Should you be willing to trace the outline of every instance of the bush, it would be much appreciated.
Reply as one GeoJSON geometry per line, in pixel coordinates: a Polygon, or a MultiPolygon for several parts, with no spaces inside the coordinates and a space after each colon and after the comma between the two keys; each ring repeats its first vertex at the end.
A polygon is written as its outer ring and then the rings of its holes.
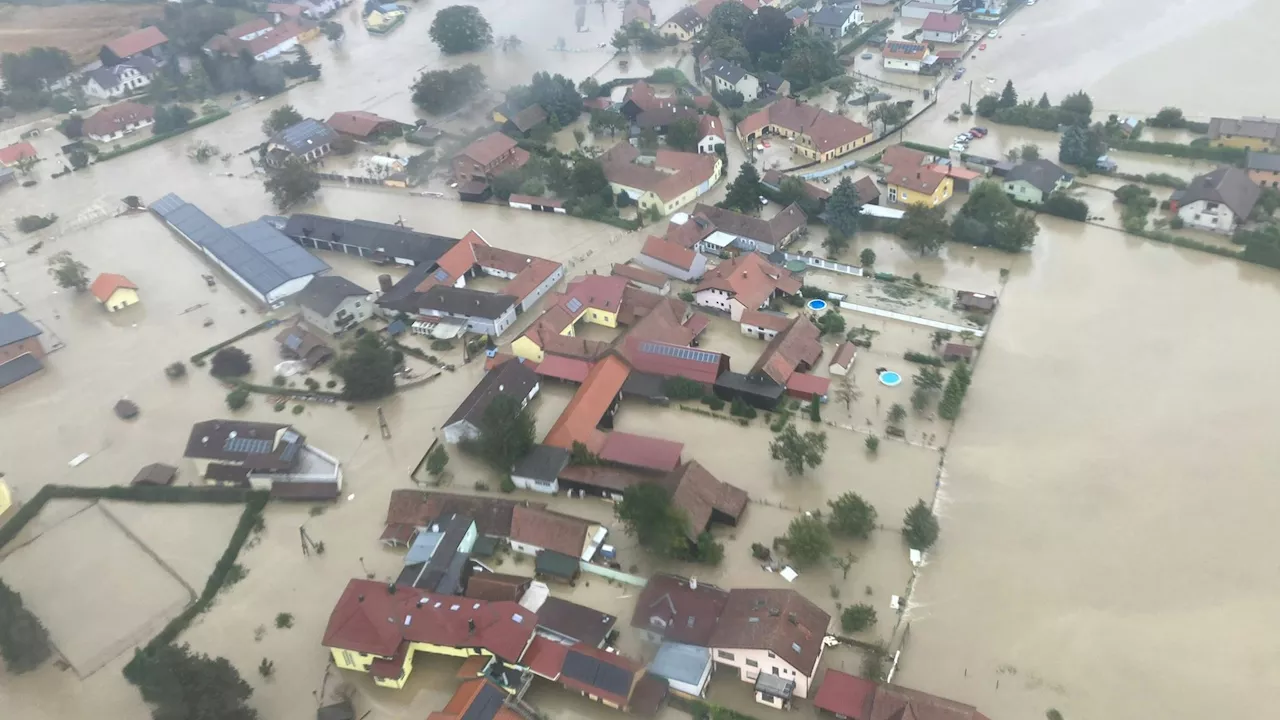
{"type": "Polygon", "coordinates": [[[500,483],[500,488],[501,492],[506,493],[514,492],[517,488],[513,480],[509,475],[504,475],[500,483]]]}
{"type": "Polygon", "coordinates": [[[756,409],[752,407],[739,396],[733,399],[730,409],[730,413],[732,416],[744,418],[749,420],[754,419],[757,415],[756,409]]]}
{"type": "Polygon", "coordinates": [[[165,375],[170,379],[179,379],[186,376],[187,372],[185,364],[180,361],[176,361],[165,367],[165,375]]]}
{"type": "Polygon", "coordinates": [[[52,214],[46,216],[30,215],[20,217],[16,222],[16,226],[18,230],[24,233],[30,233],[38,231],[52,225],[57,219],[57,215],[52,214]]]}
{"type": "Polygon", "coordinates": [[[320,383],[313,378],[308,377],[304,381],[304,385],[309,389],[314,390],[318,390],[320,387],[320,383]]]}
{"type": "Polygon", "coordinates": [[[758,560],[766,561],[770,559],[771,553],[770,549],[762,543],[756,542],[751,545],[751,549],[752,557],[758,560]]]}
{"type": "Polygon", "coordinates": [[[233,347],[224,347],[216,352],[212,357],[210,373],[217,378],[240,377],[247,375],[252,371],[251,357],[241,349],[233,347]]]}
{"type": "Polygon", "coordinates": [[[713,395],[707,395],[702,398],[702,403],[708,406],[711,410],[718,411],[724,409],[725,401],[713,395]]]}
{"type": "Polygon", "coordinates": [[[877,615],[875,609],[867,604],[858,604],[844,608],[841,617],[841,626],[843,631],[847,633],[859,632],[875,625],[877,621],[877,615]]]}
{"type": "Polygon", "coordinates": [[[906,351],[903,356],[905,360],[916,363],[931,366],[940,367],[944,364],[942,358],[932,355],[911,351],[906,351]]]}
{"type": "Polygon", "coordinates": [[[431,344],[431,349],[439,352],[451,350],[454,348],[454,342],[451,340],[434,340],[431,344]]]}
{"type": "Polygon", "coordinates": [[[1191,145],[1167,142],[1152,142],[1133,140],[1110,140],[1108,144],[1112,150],[1117,150],[1164,155],[1182,158],[1211,160],[1239,166],[1244,163],[1246,151],[1240,148],[1191,145]]]}
{"type": "Polygon", "coordinates": [[[285,377],[281,375],[275,375],[272,379],[272,385],[277,387],[281,387],[285,386],[287,381],[285,377]]]}
{"type": "Polygon", "coordinates": [[[674,400],[692,400],[701,398],[704,393],[703,386],[695,381],[680,377],[671,377],[664,380],[664,391],[667,397],[674,400]]]}
{"type": "Polygon", "coordinates": [[[303,413],[305,409],[303,405],[299,404],[295,404],[293,407],[291,412],[295,415],[299,415],[303,413]]]}
{"type": "Polygon", "coordinates": [[[1087,220],[1089,215],[1089,209],[1087,204],[1060,191],[1052,192],[1039,209],[1044,213],[1068,219],[1082,222],[1087,220]]]}
{"type": "Polygon", "coordinates": [[[864,444],[869,455],[876,455],[878,451],[880,440],[877,436],[871,435],[866,437],[864,444]]]}
{"type": "Polygon", "coordinates": [[[1170,228],[1175,229],[1182,229],[1185,225],[1185,221],[1179,216],[1175,215],[1170,220],[1170,228]]]}
{"type": "Polygon", "coordinates": [[[287,629],[292,627],[294,618],[291,613],[281,612],[283,613],[278,613],[275,619],[275,627],[279,629],[287,629]]]}
{"type": "Polygon", "coordinates": [[[238,387],[227,394],[225,401],[228,408],[234,411],[241,409],[246,405],[249,397],[249,390],[243,387],[238,387]]]}

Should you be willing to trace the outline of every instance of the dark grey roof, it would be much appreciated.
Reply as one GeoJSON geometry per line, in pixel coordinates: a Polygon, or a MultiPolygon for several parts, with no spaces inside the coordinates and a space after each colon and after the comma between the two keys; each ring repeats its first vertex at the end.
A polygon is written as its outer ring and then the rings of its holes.
{"type": "Polygon", "coordinates": [[[1274,119],[1269,119],[1264,117],[1222,118],[1215,118],[1210,119],[1209,128],[1209,135],[1211,139],[1217,139],[1224,135],[1246,137],[1266,140],[1273,142],[1280,138],[1280,122],[1274,119]]]}
{"type": "Polygon", "coordinates": [[[1273,172],[1280,172],[1280,155],[1275,154],[1247,151],[1246,167],[1251,170],[1259,170],[1273,172]]]}
{"type": "Polygon", "coordinates": [[[614,627],[618,618],[607,613],[553,596],[548,596],[537,611],[537,627],[592,647],[600,647],[614,627]]]}
{"type": "Polygon", "coordinates": [[[805,16],[808,12],[805,8],[797,6],[787,11],[784,15],[793,20],[805,16]]]}
{"type": "Polygon", "coordinates": [[[458,720],[492,720],[502,708],[505,700],[505,692],[496,687],[493,683],[486,681],[483,686],[458,720]]]}
{"type": "Polygon", "coordinates": [[[688,118],[696,118],[700,115],[693,107],[677,106],[644,111],[638,114],[633,122],[642,129],[664,127],[677,120],[688,118]]]}
{"type": "Polygon", "coordinates": [[[150,209],[181,234],[206,250],[254,290],[265,295],[291,280],[328,271],[329,266],[267,223],[259,220],[228,228],[218,223],[198,208],[173,194],[168,194],[151,205],[150,209]]]}
{"type": "Polygon", "coordinates": [[[546,482],[551,482],[557,478],[560,471],[568,464],[569,452],[561,448],[546,445],[538,444],[514,466],[511,475],[546,482]]]}
{"type": "Polygon", "coordinates": [[[457,549],[474,523],[471,517],[455,514],[451,514],[434,520],[427,526],[429,531],[442,533],[442,537],[430,557],[420,568],[418,572],[409,584],[421,589],[448,595],[460,594],[463,588],[461,580],[462,572],[469,561],[468,553],[459,553],[457,549]]]}
{"type": "Polygon", "coordinates": [[[592,656],[570,649],[567,654],[562,669],[562,675],[607,692],[613,695],[625,697],[630,694],[633,675],[622,668],[605,662],[592,656]]]}
{"type": "Polygon", "coordinates": [[[716,58],[712,60],[706,72],[713,77],[718,77],[733,85],[735,85],[750,74],[746,70],[734,64],[724,60],[716,58]]]}
{"type": "Polygon", "coordinates": [[[840,27],[846,22],[855,9],[853,5],[826,5],[816,13],[810,15],[810,24],[831,27],[840,27]]]}
{"type": "Polygon", "coordinates": [[[337,133],[328,126],[317,120],[308,118],[277,133],[270,140],[270,145],[279,145],[294,154],[303,154],[330,144],[339,137],[337,133]]]}
{"type": "Polygon", "coordinates": [[[579,559],[559,552],[548,550],[542,550],[535,556],[535,572],[539,574],[548,574],[567,579],[571,579],[579,574],[581,568],[579,559]]]}
{"type": "Polygon", "coordinates": [[[340,275],[325,275],[313,278],[303,290],[296,297],[299,304],[323,316],[329,316],[347,297],[365,297],[372,293],[340,275]]]}
{"type": "Polygon", "coordinates": [[[409,270],[407,274],[394,284],[390,290],[381,295],[376,302],[380,306],[393,310],[414,313],[418,313],[418,301],[422,293],[417,292],[417,286],[422,282],[433,272],[436,267],[434,263],[420,263],[409,270]]]}
{"type": "Polygon", "coordinates": [[[1174,199],[1183,205],[1198,201],[1220,202],[1228,207],[1241,221],[1249,216],[1261,193],[1261,188],[1255,184],[1245,171],[1234,167],[1222,167],[1194,178],[1186,189],[1174,195],[1174,199]]]}
{"type": "Polygon", "coordinates": [[[283,231],[287,235],[296,239],[303,237],[332,242],[338,242],[384,254],[390,257],[402,258],[417,264],[434,262],[457,243],[458,239],[418,232],[395,225],[365,220],[348,220],[308,214],[295,214],[290,217],[283,231]]]}
{"type": "Polygon", "coordinates": [[[771,92],[777,92],[785,80],[780,74],[772,72],[764,72],[759,74],[759,79],[764,86],[771,92]]]}
{"type": "Polygon", "coordinates": [[[113,66],[103,66],[89,73],[88,77],[94,81],[105,90],[110,90],[118,86],[121,82],[121,77],[125,70],[131,68],[137,70],[141,75],[149,77],[155,73],[157,65],[151,58],[145,55],[137,55],[131,57],[123,62],[113,66]]]}
{"type": "Polygon", "coordinates": [[[709,648],[673,642],[663,642],[648,669],[654,674],[667,679],[696,686],[711,662],[711,657],[709,648]]]}
{"type": "Polygon", "coordinates": [[[0,348],[42,334],[42,331],[18,312],[0,314],[0,348]]]}
{"type": "Polygon", "coordinates": [[[1022,162],[1012,168],[1005,176],[1005,182],[1025,181],[1046,194],[1053,192],[1061,179],[1068,175],[1062,168],[1051,161],[1042,158],[1035,160],[1022,162]]]}
{"type": "Polygon", "coordinates": [[[538,375],[520,358],[515,358],[501,364],[487,373],[445,422],[446,427],[462,421],[468,421],[478,427],[484,413],[496,397],[503,395],[524,399],[538,382],[538,375]]]}
{"type": "Polygon", "coordinates": [[[25,353],[0,365],[0,387],[5,387],[37,372],[43,368],[42,362],[35,356],[29,353],[25,353]]]}
{"type": "Polygon", "coordinates": [[[354,708],[350,700],[344,700],[338,703],[322,707],[317,710],[317,720],[355,720],[355,713],[354,708]]]}
{"type": "Polygon", "coordinates": [[[791,697],[794,691],[796,683],[793,679],[785,679],[777,675],[770,673],[762,672],[758,674],[754,687],[757,692],[764,692],[774,696],[786,699],[791,697]]]}
{"type": "Polygon", "coordinates": [[[421,294],[418,305],[422,310],[433,310],[455,316],[470,317],[492,320],[499,318],[516,304],[518,299],[514,296],[480,291],[472,289],[438,285],[421,294]]]}
{"type": "Polygon", "coordinates": [[[0,168],[0,185],[16,180],[16,172],[11,168],[0,168]]]}

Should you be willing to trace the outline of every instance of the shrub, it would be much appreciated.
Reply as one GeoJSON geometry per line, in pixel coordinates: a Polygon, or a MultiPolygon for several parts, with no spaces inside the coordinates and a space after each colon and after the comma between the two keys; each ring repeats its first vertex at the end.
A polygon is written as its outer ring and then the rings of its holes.
{"type": "Polygon", "coordinates": [[[906,351],[903,356],[905,360],[916,363],[931,366],[940,367],[944,364],[942,358],[933,355],[911,351],[906,351]]]}
{"type": "Polygon", "coordinates": [[[180,361],[176,361],[165,367],[165,374],[170,379],[178,379],[183,377],[188,373],[185,364],[180,361]]]}
{"type": "Polygon", "coordinates": [[[476,481],[474,484],[474,490],[482,492],[486,492],[489,490],[489,486],[486,482],[482,481],[476,481]]]}
{"type": "Polygon", "coordinates": [[[513,480],[509,475],[505,475],[501,480],[500,487],[501,492],[506,493],[514,492],[517,488],[513,480]]]}
{"type": "Polygon", "coordinates": [[[768,560],[771,555],[770,549],[762,543],[756,542],[751,545],[751,549],[752,557],[758,560],[768,560]]]}
{"type": "Polygon", "coordinates": [[[16,222],[16,226],[22,233],[30,233],[38,231],[53,224],[58,218],[54,213],[47,216],[29,215],[20,217],[16,222]]]}
{"type": "Polygon", "coordinates": [[[291,613],[283,612],[282,613],[278,613],[275,619],[275,626],[279,629],[287,629],[293,626],[294,617],[291,613]]]}
{"type": "Polygon", "coordinates": [[[335,388],[337,384],[336,380],[331,379],[326,382],[324,386],[328,389],[332,389],[335,388]]]}
{"type": "Polygon", "coordinates": [[[708,395],[702,398],[702,403],[708,406],[711,410],[718,411],[724,409],[725,401],[713,395],[708,395]]]}
{"type": "Polygon", "coordinates": [[[449,340],[434,340],[431,344],[431,349],[435,351],[446,351],[451,350],[455,347],[453,341],[449,340]]]}
{"type": "Polygon", "coordinates": [[[303,413],[305,409],[303,405],[299,404],[295,404],[293,407],[291,412],[295,415],[299,415],[303,413]]]}
{"type": "Polygon", "coordinates": [[[703,386],[695,381],[680,377],[672,377],[664,380],[664,392],[670,399],[677,400],[692,400],[701,398],[704,393],[703,386]]]}
{"type": "Polygon", "coordinates": [[[312,390],[318,390],[320,386],[319,382],[313,378],[308,377],[304,381],[304,385],[308,388],[312,390]]]}
{"type": "Polygon", "coordinates": [[[880,440],[877,436],[871,435],[866,437],[864,444],[867,452],[871,455],[876,455],[878,451],[880,440]]]}
{"type": "Polygon", "coordinates": [[[218,378],[237,377],[247,375],[252,371],[252,365],[250,357],[246,352],[235,347],[224,347],[214,354],[211,361],[211,374],[218,378]]]}
{"type": "Polygon", "coordinates": [[[1088,205],[1083,201],[1072,197],[1060,191],[1052,192],[1040,207],[1041,211],[1051,215],[1082,222],[1088,219],[1089,213],[1088,205]]]}
{"type": "Polygon", "coordinates": [[[748,420],[753,419],[757,416],[757,411],[747,403],[740,396],[734,398],[731,404],[730,413],[733,416],[743,418],[748,420]]]}
{"type": "Polygon", "coordinates": [[[243,408],[247,403],[249,396],[249,390],[243,387],[238,387],[228,393],[225,400],[228,408],[234,411],[243,408]]]}
{"type": "Polygon", "coordinates": [[[272,379],[272,385],[277,387],[281,387],[285,386],[286,382],[286,378],[281,375],[275,375],[272,379]]]}
{"type": "Polygon", "coordinates": [[[858,604],[844,608],[841,617],[841,626],[843,631],[847,633],[859,632],[875,625],[877,618],[875,609],[867,604],[858,604]]]}

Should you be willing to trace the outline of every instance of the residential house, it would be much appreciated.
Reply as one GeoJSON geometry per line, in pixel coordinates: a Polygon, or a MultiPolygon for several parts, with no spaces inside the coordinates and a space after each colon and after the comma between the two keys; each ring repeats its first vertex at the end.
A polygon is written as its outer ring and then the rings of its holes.
{"type": "Polygon", "coordinates": [[[290,161],[298,161],[304,163],[314,163],[331,152],[333,142],[338,139],[338,134],[327,125],[317,120],[308,118],[273,135],[266,144],[265,161],[271,166],[280,166],[290,161]]]}
{"type": "MultiPolygon", "coordinates": [[[[953,191],[960,192],[968,192],[987,176],[983,173],[947,161],[924,166],[931,170],[945,174],[953,180],[953,191]]],[[[1005,175],[1014,168],[1010,167],[1005,170],[1005,175]]],[[[1069,186],[1070,175],[1067,182],[1069,186]]]]}
{"type": "Polygon", "coordinates": [[[442,318],[464,326],[466,331],[498,337],[515,321],[517,297],[511,295],[487,292],[461,287],[437,285],[415,296],[415,306],[419,315],[442,318]]]}
{"type": "Polygon", "coordinates": [[[105,107],[83,120],[83,133],[92,140],[104,143],[117,140],[137,130],[154,124],[154,108],[130,101],[127,101],[105,107]]]}
{"type": "Polygon", "coordinates": [[[957,291],[953,307],[964,312],[973,312],[983,314],[989,314],[993,312],[998,302],[995,296],[967,291],[957,291]]]}
{"type": "Polygon", "coordinates": [[[662,642],[648,669],[650,673],[666,680],[671,691],[687,698],[699,698],[704,697],[714,664],[709,648],[675,642],[662,642]]]}
{"type": "Polygon", "coordinates": [[[934,0],[930,2],[909,2],[903,5],[899,12],[904,19],[926,20],[929,14],[942,13],[951,13],[956,12],[960,0],[934,0]]]}
{"type": "Polygon", "coordinates": [[[744,335],[766,341],[772,340],[777,334],[786,330],[791,325],[791,318],[785,314],[763,310],[744,310],[739,321],[740,325],[740,332],[744,335]]]}
{"type": "Polygon", "coordinates": [[[467,584],[472,568],[470,553],[478,538],[477,528],[472,518],[455,514],[449,514],[435,519],[428,525],[417,532],[406,554],[401,572],[394,584],[452,596],[460,595],[467,584]]]}
{"type": "Polygon", "coordinates": [[[532,585],[532,578],[528,577],[492,572],[475,572],[469,576],[463,596],[470,598],[492,602],[501,601],[519,602],[532,585]]]}
{"type": "Polygon", "coordinates": [[[720,179],[723,165],[718,155],[691,153],[660,149],[650,163],[641,158],[639,150],[624,140],[600,157],[613,194],[625,193],[636,202],[641,211],[655,209],[662,215],[670,214],[705,193],[720,179]]]}
{"type": "Polygon", "coordinates": [[[114,312],[139,302],[137,286],[125,276],[113,273],[102,273],[96,277],[90,287],[90,292],[100,304],[104,306],[108,312],[114,312]]]}
{"type": "Polygon", "coordinates": [[[618,409],[622,387],[630,374],[631,370],[624,361],[613,355],[607,355],[595,364],[561,415],[553,425],[543,442],[549,445],[572,451],[575,443],[580,443],[593,453],[600,454],[609,435],[599,428],[612,429],[613,418],[618,409]]]}
{"type": "Polygon", "coordinates": [[[784,4],[782,0],[739,0],[743,6],[744,6],[753,14],[757,13],[761,7],[780,7],[784,4]]]}
{"type": "Polygon", "coordinates": [[[276,498],[306,500],[331,500],[337,497],[342,487],[342,473],[337,459],[306,443],[305,437],[290,425],[218,419],[195,423],[189,435],[184,456],[192,460],[199,476],[211,484],[267,490],[276,498]]]}
{"type": "MultiPolygon", "coordinates": [[[[556,494],[559,489],[558,477],[561,471],[568,465],[570,452],[565,449],[542,444],[538,444],[515,465],[511,472],[512,481],[518,489],[528,490],[548,494],[556,494]]],[[[507,364],[513,364],[510,360],[507,364]]]]}
{"type": "Polygon", "coordinates": [[[305,362],[309,368],[313,368],[326,361],[334,355],[333,349],[329,347],[319,330],[303,319],[299,318],[293,324],[285,326],[274,338],[279,345],[282,356],[305,362]]]}
{"type": "Polygon", "coordinates": [[[343,111],[335,113],[324,123],[338,133],[363,140],[367,140],[379,136],[390,136],[398,133],[404,126],[398,122],[367,111],[343,111]]]}
{"type": "Polygon", "coordinates": [[[536,617],[515,602],[491,602],[430,593],[416,588],[391,585],[375,580],[353,579],[348,584],[331,613],[322,641],[339,668],[370,674],[378,686],[398,689],[403,687],[413,669],[413,657],[419,652],[461,657],[488,655],[507,663],[518,664],[536,634],[536,617]]]}
{"type": "Polygon", "coordinates": [[[631,285],[645,291],[661,295],[667,295],[670,290],[670,280],[660,272],[633,265],[615,263],[611,269],[611,274],[621,277],[626,278],[631,285]]]}
{"type": "Polygon", "coordinates": [[[691,6],[687,6],[680,9],[659,27],[658,34],[664,37],[674,38],[680,42],[686,42],[692,39],[704,26],[704,18],[691,6]]]}
{"type": "Polygon", "coordinates": [[[718,58],[713,58],[702,71],[704,80],[714,92],[722,93],[732,91],[740,93],[743,97],[744,101],[748,103],[752,102],[760,96],[761,87],[758,78],[737,65],[718,58]]]}
{"type": "Polygon", "coordinates": [[[1248,151],[1246,157],[1246,169],[1251,179],[1261,187],[1280,188],[1280,154],[1274,154],[1248,151]]]}
{"type": "Polygon", "coordinates": [[[517,402],[520,408],[524,408],[539,392],[540,386],[537,374],[521,359],[514,359],[501,364],[487,373],[460,404],[445,422],[441,432],[446,443],[455,444],[463,440],[474,440],[479,438],[480,430],[485,413],[496,398],[502,396],[511,398],[517,402]]]}
{"type": "Polygon", "coordinates": [[[936,158],[931,155],[899,144],[887,147],[881,155],[880,164],[886,173],[890,170],[903,173],[915,172],[919,168],[932,164],[936,158]]]}
{"type": "Polygon", "coordinates": [[[780,95],[785,96],[790,94],[790,84],[784,77],[777,73],[766,71],[760,73],[759,76],[761,83],[762,94],[767,97],[776,96],[780,95]]]}
{"type": "Polygon", "coordinates": [[[528,137],[531,132],[548,121],[548,115],[545,109],[539,104],[532,104],[511,116],[503,125],[502,130],[506,135],[513,136],[528,137]]]}
{"type": "Polygon", "coordinates": [[[1053,192],[1070,187],[1074,177],[1052,161],[1042,158],[1034,160],[1021,162],[1008,171],[1003,180],[1003,187],[1006,194],[1018,201],[1034,204],[1042,204],[1053,192]]]}
{"type": "Polygon", "coordinates": [[[749,252],[722,263],[706,273],[695,291],[695,301],[699,306],[713,308],[728,313],[733,320],[740,321],[744,312],[748,310],[758,310],[767,306],[771,298],[799,293],[801,281],[785,269],[772,265],[761,254],[749,252]]]}
{"type": "Polygon", "coordinates": [[[659,136],[665,136],[672,124],[682,120],[692,120],[696,122],[700,116],[696,108],[680,104],[674,104],[655,109],[642,112],[634,118],[632,132],[634,138],[644,131],[651,130],[659,136]]]}
{"type": "Polygon", "coordinates": [[[723,123],[719,117],[711,115],[701,115],[698,119],[698,152],[705,154],[716,153],[717,149],[725,146],[726,142],[723,123]]]}
{"type": "Polygon", "coordinates": [[[1240,119],[1222,118],[1214,117],[1209,122],[1209,138],[1212,145],[1222,147],[1231,147],[1249,150],[1267,151],[1280,146],[1280,120],[1275,120],[1264,117],[1245,117],[1240,119]]]}
{"type": "Polygon", "coordinates": [[[86,95],[99,100],[111,100],[141,90],[150,84],[152,78],[157,71],[157,64],[146,55],[139,55],[131,59],[112,66],[105,65],[88,73],[83,87],[86,95]]]}
{"type": "MultiPolygon", "coordinates": [[[[607,706],[620,710],[645,714],[633,706],[633,695],[640,695],[640,687],[645,676],[643,665],[619,654],[580,644],[569,646],[558,676],[558,682],[566,688],[607,706]]],[[[642,704],[651,706],[656,711],[658,704],[650,700],[642,704]]]]}
{"type": "Polygon", "coordinates": [[[811,31],[822,37],[837,41],[847,35],[850,28],[855,28],[863,22],[863,16],[857,4],[852,2],[837,4],[824,2],[822,7],[817,12],[810,14],[808,21],[811,31]]]}
{"type": "Polygon", "coordinates": [[[592,274],[573,279],[567,285],[564,292],[557,295],[544,313],[518,338],[512,344],[512,352],[518,356],[540,363],[544,360],[543,348],[554,338],[573,335],[576,324],[581,321],[613,328],[618,327],[618,317],[627,283],[625,278],[592,274]]]}
{"type": "Polygon", "coordinates": [[[518,169],[528,162],[530,153],[516,146],[516,141],[501,133],[495,132],[475,141],[453,157],[452,166],[454,179],[461,186],[470,183],[477,183],[487,186],[489,180],[500,174],[518,169]]]}
{"type": "Polygon", "coordinates": [[[294,19],[287,19],[274,26],[264,20],[249,21],[211,38],[203,47],[205,54],[239,57],[247,53],[259,62],[275,58],[296,48],[302,41],[318,32],[318,26],[308,22],[294,19]]]}
{"type": "Polygon", "coordinates": [[[909,169],[902,171],[895,168],[885,174],[885,184],[887,188],[887,198],[889,202],[902,205],[921,204],[931,207],[937,207],[951,197],[955,183],[949,175],[927,168],[909,169]]]}
{"type": "Polygon", "coordinates": [[[567,645],[578,644],[593,648],[602,648],[613,631],[617,618],[609,614],[553,596],[548,596],[539,604],[532,608],[537,614],[538,633],[545,637],[567,645]]]}
{"type": "Polygon", "coordinates": [[[820,330],[805,316],[801,315],[791,319],[788,326],[771,339],[751,370],[751,375],[763,380],[767,379],[786,389],[788,394],[806,400],[814,396],[825,396],[829,383],[828,379],[808,374],[817,364],[823,352],[820,330]]]}
{"type": "Polygon", "coordinates": [[[882,53],[882,60],[884,69],[889,70],[919,73],[929,52],[927,44],[902,41],[888,41],[884,46],[882,53]]]}
{"type": "Polygon", "coordinates": [[[707,256],[665,239],[653,236],[649,236],[634,262],[671,277],[688,282],[699,279],[706,272],[707,256]]]}
{"type": "Polygon", "coordinates": [[[931,720],[989,720],[986,716],[972,706],[900,686],[877,682],[827,668],[813,700],[814,707],[824,713],[829,713],[839,720],[878,720],[892,718],[927,718],[931,720]]]}
{"type": "Polygon", "coordinates": [[[708,644],[713,651],[715,661],[719,666],[735,668],[742,681],[755,683],[761,675],[770,675],[794,683],[794,697],[806,698],[816,675],[830,621],[828,614],[794,589],[735,589],[730,592],[708,644]]]}
{"type": "MultiPolygon", "coordinates": [[[[822,187],[801,178],[797,178],[801,184],[802,192],[820,208],[825,206],[826,201],[830,198],[831,193],[822,187]]],[[[780,192],[782,188],[782,183],[785,177],[782,172],[776,169],[770,169],[765,171],[761,178],[762,183],[776,192],[780,192]]]]}
{"type": "Polygon", "coordinates": [[[845,377],[852,371],[854,362],[857,355],[857,347],[850,342],[844,342],[839,345],[828,365],[829,374],[833,376],[838,376],[845,377]]]}
{"type": "Polygon", "coordinates": [[[785,13],[788,18],[792,20],[793,26],[797,28],[808,26],[811,16],[809,12],[803,7],[796,6],[792,8],[785,13]]]}
{"type": "Polygon", "coordinates": [[[168,57],[168,38],[155,26],[148,26],[131,32],[104,45],[99,54],[99,58],[104,66],[115,65],[139,56],[144,56],[157,63],[163,63],[168,57]]]}
{"type": "Polygon", "coordinates": [[[921,39],[925,41],[952,44],[960,42],[968,31],[965,14],[956,12],[950,13],[929,12],[921,28],[921,39]]]}
{"type": "Polygon", "coordinates": [[[671,471],[662,482],[672,493],[672,503],[684,511],[688,519],[686,530],[687,538],[691,544],[696,544],[700,535],[709,530],[712,523],[737,527],[749,501],[747,492],[738,487],[720,480],[696,461],[690,461],[671,471]]]}
{"type": "Polygon", "coordinates": [[[29,158],[34,159],[38,158],[38,153],[31,143],[24,141],[9,145],[0,149],[0,167],[7,168],[15,167],[21,162],[29,158]]]}
{"type": "Polygon", "coordinates": [[[709,18],[714,8],[726,2],[730,2],[734,0],[698,0],[693,6],[698,15],[705,20],[709,18]]]}
{"type": "Polygon", "coordinates": [[[655,17],[648,0],[628,0],[623,10],[623,26],[629,26],[633,23],[639,22],[642,27],[650,29],[655,21],[655,17]]]}
{"type": "Polygon", "coordinates": [[[483,676],[467,680],[460,684],[451,698],[442,710],[430,713],[429,720],[522,720],[523,715],[507,705],[508,690],[502,688],[491,679],[483,676]]]}
{"type": "Polygon", "coordinates": [[[371,315],[374,304],[371,300],[372,293],[342,276],[336,275],[323,275],[312,279],[296,297],[302,316],[306,321],[328,333],[335,335],[368,319],[371,315]]]}
{"type": "Polygon", "coordinates": [[[599,525],[584,519],[539,508],[518,506],[513,510],[509,542],[513,551],[535,556],[544,551],[551,551],[588,562],[598,549],[607,531],[599,525]]]}
{"type": "Polygon", "coordinates": [[[709,647],[719,619],[728,603],[729,592],[713,585],[669,574],[656,574],[651,576],[636,601],[631,626],[647,641],[654,644],[677,643],[701,647],[709,647]]]}
{"type": "Polygon", "coordinates": [[[736,131],[741,141],[750,144],[760,137],[771,134],[789,138],[793,141],[793,150],[804,157],[819,162],[824,162],[852,151],[870,142],[873,134],[871,129],[837,114],[784,97],[779,99],[767,107],[749,116],[737,125],[736,131]]]}
{"type": "Polygon", "coordinates": [[[0,389],[43,370],[46,353],[38,338],[43,332],[18,312],[0,313],[0,389]]]}
{"type": "Polygon", "coordinates": [[[1170,198],[1170,210],[1176,213],[1187,226],[1229,234],[1248,219],[1261,194],[1261,189],[1246,171],[1235,167],[1222,167],[1194,178],[1186,189],[1175,191],[1170,198]]]}
{"type": "Polygon", "coordinates": [[[793,242],[807,226],[807,217],[797,204],[793,203],[767,220],[721,208],[700,204],[695,209],[696,214],[707,219],[716,229],[699,243],[699,250],[721,253],[730,248],[744,252],[759,252],[767,255],[785,248],[793,242]]]}
{"type": "Polygon", "coordinates": [[[473,519],[481,536],[493,538],[505,538],[510,535],[513,513],[516,507],[545,507],[545,504],[499,498],[423,491],[418,489],[393,490],[390,496],[385,524],[380,540],[388,546],[408,546],[418,531],[428,525],[433,519],[451,514],[463,515],[473,519]]]}

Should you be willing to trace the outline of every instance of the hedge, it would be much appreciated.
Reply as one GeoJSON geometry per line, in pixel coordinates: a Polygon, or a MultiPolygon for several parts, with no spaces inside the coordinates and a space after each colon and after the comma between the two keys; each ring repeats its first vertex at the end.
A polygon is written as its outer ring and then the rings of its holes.
{"type": "Polygon", "coordinates": [[[269,319],[229,339],[208,348],[190,357],[189,361],[193,364],[199,365],[204,358],[243,339],[253,335],[263,330],[276,326],[280,321],[276,319],[269,319]]]}
{"type": "Polygon", "coordinates": [[[894,20],[890,18],[879,21],[868,27],[868,29],[856,36],[846,45],[837,52],[837,56],[842,56],[854,52],[863,46],[872,36],[885,30],[893,25],[894,20]]]}
{"type": "Polygon", "coordinates": [[[1246,151],[1238,148],[1189,145],[1179,143],[1130,140],[1110,140],[1107,144],[1111,150],[1118,150],[1141,153],[1165,155],[1183,158],[1208,160],[1241,165],[1245,162],[1246,151]]]}
{"type": "Polygon", "coordinates": [[[904,352],[904,360],[929,366],[940,367],[944,364],[942,358],[932,355],[911,351],[904,352]]]}
{"type": "Polygon", "coordinates": [[[341,394],[336,392],[316,389],[302,388],[290,388],[271,385],[267,386],[248,383],[236,383],[236,387],[240,387],[252,392],[261,394],[278,395],[299,398],[304,398],[314,396],[327,397],[335,399],[341,399],[341,394]]]}
{"type": "Polygon", "coordinates": [[[219,111],[193,120],[183,127],[163,133],[155,134],[144,140],[113,150],[99,154],[96,162],[102,162],[141,149],[230,116],[231,112],[226,110],[219,111]]]}
{"type": "Polygon", "coordinates": [[[903,146],[923,152],[944,157],[950,156],[950,149],[906,141],[899,143],[903,146]]]}
{"type": "Polygon", "coordinates": [[[729,708],[700,700],[686,697],[673,693],[668,696],[668,701],[671,705],[692,715],[695,720],[706,720],[713,717],[717,720],[759,720],[754,717],[729,708]]]}

